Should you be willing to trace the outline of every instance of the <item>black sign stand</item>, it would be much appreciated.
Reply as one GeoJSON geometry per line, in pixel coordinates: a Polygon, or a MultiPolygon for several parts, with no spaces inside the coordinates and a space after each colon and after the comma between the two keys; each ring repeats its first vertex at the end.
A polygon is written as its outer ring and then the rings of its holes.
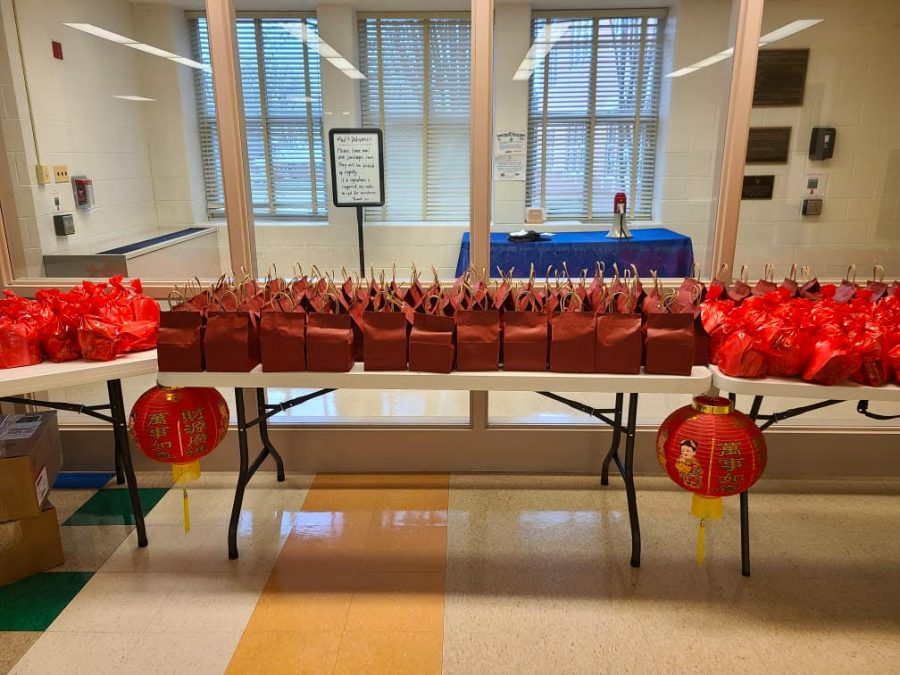
{"type": "Polygon", "coordinates": [[[382,206],[385,201],[384,174],[383,145],[383,135],[381,129],[375,128],[336,128],[329,131],[329,141],[331,168],[332,199],[335,206],[340,207],[354,206],[356,208],[359,252],[360,275],[364,277],[366,272],[365,266],[364,233],[363,229],[364,221],[364,207],[371,206],[382,206]],[[338,199],[337,170],[335,155],[335,135],[375,135],[377,139],[377,158],[379,173],[379,200],[362,202],[356,201],[342,201],[338,199]]]}
{"type": "Polygon", "coordinates": [[[364,233],[363,229],[364,219],[364,211],[362,206],[356,206],[358,233],[359,263],[361,277],[365,277],[365,262],[364,239],[364,233]]]}

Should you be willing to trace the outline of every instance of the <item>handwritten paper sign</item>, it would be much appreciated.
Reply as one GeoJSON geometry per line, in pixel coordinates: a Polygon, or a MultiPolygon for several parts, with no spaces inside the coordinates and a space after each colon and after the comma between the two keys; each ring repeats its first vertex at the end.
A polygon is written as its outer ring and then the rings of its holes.
{"type": "Polygon", "coordinates": [[[382,206],[385,200],[384,183],[383,143],[381,130],[376,128],[356,128],[331,129],[329,133],[333,203],[337,206],[382,206]]]}

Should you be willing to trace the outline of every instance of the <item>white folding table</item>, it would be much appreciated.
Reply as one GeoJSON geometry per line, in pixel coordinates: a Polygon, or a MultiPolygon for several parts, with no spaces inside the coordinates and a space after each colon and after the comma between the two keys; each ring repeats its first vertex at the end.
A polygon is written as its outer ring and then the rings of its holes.
{"type": "Polygon", "coordinates": [[[80,360],[58,363],[46,361],[36,365],[0,370],[0,402],[17,403],[79,413],[104,421],[112,425],[115,443],[115,463],[117,482],[127,484],[137,531],[138,545],[142,547],[148,545],[142,509],[131,457],[127,426],[127,412],[123,401],[121,378],[154,373],[157,369],[156,350],[125,355],[111,361],[88,361],[80,360]],[[81,403],[35,400],[21,395],[29,393],[96,383],[106,381],[109,403],[90,405],[81,403]]]}
{"type": "MultiPolygon", "coordinates": [[[[715,366],[710,366],[714,388],[728,393],[733,402],[737,395],[750,395],[754,398],[748,415],[759,424],[760,430],[764,431],[777,422],[847,401],[857,401],[857,412],[871,419],[882,420],[899,419],[900,415],[883,415],[870,412],[868,408],[869,401],[878,401],[900,403],[900,387],[894,384],[888,384],[882,387],[872,387],[849,382],[828,386],[810,383],[798,379],[775,377],[752,379],[732,377],[724,374],[715,366]],[[814,399],[815,403],[769,414],[759,413],[765,396],[783,397],[797,399],[814,399]]],[[[745,577],[750,575],[748,492],[740,493],[742,573],[745,577]]]]}
{"type": "Polygon", "coordinates": [[[235,388],[240,458],[239,474],[228,534],[229,558],[238,558],[237,529],[244,492],[247,484],[266,458],[271,455],[275,462],[279,482],[285,479],[283,462],[268,436],[268,419],[281,412],[338,389],[397,389],[475,391],[532,391],[591,415],[611,428],[613,432],[612,443],[602,465],[601,484],[608,484],[609,464],[614,461],[625,483],[632,537],[631,565],[639,568],[641,541],[633,474],[633,458],[639,394],[666,393],[701,394],[711,386],[711,373],[706,367],[694,367],[690,376],[582,374],[508,371],[459,372],[446,374],[400,371],[365,371],[362,363],[356,363],[351,371],[344,373],[322,372],[300,372],[266,373],[258,366],[252,371],[244,373],[205,372],[201,373],[159,372],[158,381],[162,386],[235,388]],[[552,393],[550,389],[555,391],[615,394],[615,407],[598,409],[552,393]],[[309,388],[315,391],[278,404],[266,403],[265,392],[266,388],[309,388]],[[249,460],[248,428],[258,426],[262,449],[253,461],[249,460]],[[243,397],[243,389],[255,389],[257,405],[256,418],[248,420],[243,397]],[[624,462],[620,457],[618,451],[623,432],[626,438],[624,462]],[[629,396],[626,424],[622,425],[625,393],[629,396]]]}

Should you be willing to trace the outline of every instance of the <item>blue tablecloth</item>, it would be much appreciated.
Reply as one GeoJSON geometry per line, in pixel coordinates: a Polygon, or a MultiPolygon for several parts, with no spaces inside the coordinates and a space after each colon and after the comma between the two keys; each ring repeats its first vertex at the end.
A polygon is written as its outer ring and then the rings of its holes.
{"type": "MultiPolygon", "coordinates": [[[[620,240],[606,238],[607,231],[558,232],[550,239],[526,243],[510,242],[506,233],[491,233],[490,262],[492,274],[499,267],[506,272],[514,266],[516,277],[527,277],[532,262],[535,266],[536,277],[543,277],[549,265],[561,270],[564,260],[572,277],[579,275],[586,268],[592,276],[597,261],[603,262],[609,276],[614,262],[622,272],[631,264],[636,265],[641,276],[649,276],[650,270],[656,270],[660,277],[684,277],[690,275],[694,263],[691,238],[664,228],[631,229],[632,238],[620,240]]],[[[456,271],[458,277],[469,267],[469,232],[463,234],[456,271]]]]}

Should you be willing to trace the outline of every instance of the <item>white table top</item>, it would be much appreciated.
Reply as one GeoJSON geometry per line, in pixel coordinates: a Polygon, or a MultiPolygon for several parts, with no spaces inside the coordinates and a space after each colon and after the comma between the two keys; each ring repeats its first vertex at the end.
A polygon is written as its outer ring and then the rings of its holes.
{"type": "Polygon", "coordinates": [[[157,371],[156,350],[124,355],[112,361],[91,361],[79,360],[60,363],[45,361],[39,364],[17,368],[0,369],[0,396],[15,396],[38,391],[75,386],[152,373],[157,371]]]}
{"type": "Polygon", "coordinates": [[[162,372],[158,375],[159,384],[166,386],[201,386],[231,388],[288,388],[385,389],[489,391],[531,391],[625,393],[674,393],[697,394],[706,392],[711,384],[711,374],[707,368],[694,366],[691,376],[650,375],[573,374],[545,372],[501,371],[455,372],[448,374],[400,371],[365,371],[362,363],[356,363],[351,371],[345,373],[323,372],[308,372],[263,373],[260,366],[248,373],[184,373],[162,372]]]}
{"type": "Polygon", "coordinates": [[[754,379],[733,377],[725,375],[715,366],[710,366],[713,379],[713,385],[723,392],[744,395],[754,395],[827,400],[860,400],[900,402],[900,386],[888,384],[883,387],[871,387],[849,382],[831,386],[808,383],[799,379],[772,377],[754,379]]]}

